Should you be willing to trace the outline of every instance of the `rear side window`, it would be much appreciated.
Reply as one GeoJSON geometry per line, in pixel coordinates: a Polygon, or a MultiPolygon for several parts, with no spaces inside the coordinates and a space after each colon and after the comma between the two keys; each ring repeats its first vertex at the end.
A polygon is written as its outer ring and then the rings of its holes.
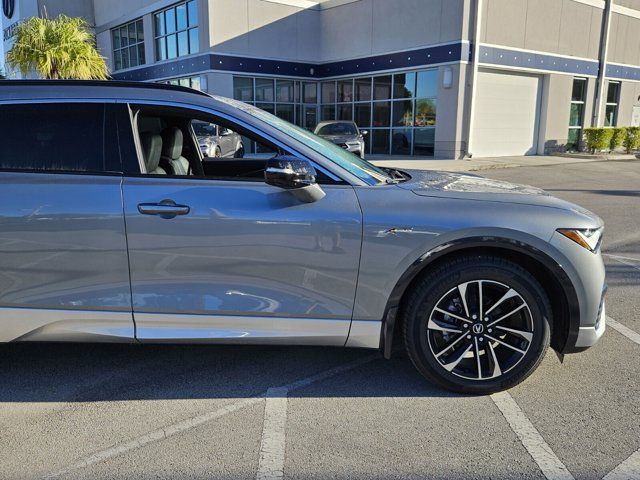
{"type": "Polygon", "coordinates": [[[49,172],[76,172],[99,173],[112,171],[120,164],[117,149],[112,145],[108,146],[105,140],[106,120],[106,106],[102,104],[64,104],[22,104],[0,105],[0,169],[11,170],[49,172]]]}

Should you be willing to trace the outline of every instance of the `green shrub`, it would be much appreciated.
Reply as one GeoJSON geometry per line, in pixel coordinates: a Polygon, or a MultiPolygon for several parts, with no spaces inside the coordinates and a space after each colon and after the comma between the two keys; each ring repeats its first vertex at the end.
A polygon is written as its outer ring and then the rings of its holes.
{"type": "Polygon", "coordinates": [[[631,153],[635,150],[640,149],[640,127],[627,127],[626,130],[625,136],[623,140],[623,145],[625,149],[626,153],[631,153]]]}
{"type": "Polygon", "coordinates": [[[611,152],[622,146],[624,138],[625,138],[627,129],[624,127],[615,127],[617,128],[612,128],[613,132],[612,137],[610,141],[610,146],[609,148],[611,152]]]}
{"type": "Polygon", "coordinates": [[[610,147],[614,129],[610,128],[584,128],[584,135],[587,148],[591,153],[595,153],[598,151],[608,150],[610,147]]]}

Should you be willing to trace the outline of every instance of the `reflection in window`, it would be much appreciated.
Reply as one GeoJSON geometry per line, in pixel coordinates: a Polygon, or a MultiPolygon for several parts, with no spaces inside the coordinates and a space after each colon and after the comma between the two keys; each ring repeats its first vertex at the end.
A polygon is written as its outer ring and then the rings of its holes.
{"type": "Polygon", "coordinates": [[[372,135],[372,154],[388,154],[390,147],[390,129],[380,129],[378,130],[373,130],[372,135]]]}
{"type": "Polygon", "coordinates": [[[134,67],[145,64],[145,53],[143,24],[142,19],[137,20],[113,29],[112,30],[113,53],[114,65],[114,70],[119,70],[134,67]]]}
{"type": "Polygon", "coordinates": [[[394,99],[409,98],[415,97],[415,91],[416,73],[407,73],[405,74],[398,74],[394,76],[394,99]]]}
{"type": "Polygon", "coordinates": [[[390,99],[391,95],[392,77],[390,76],[385,76],[381,77],[374,77],[374,100],[381,100],[390,99]]]}
{"type": "Polygon", "coordinates": [[[433,156],[434,152],[435,134],[435,129],[431,128],[415,128],[414,131],[414,145],[413,154],[420,156],[433,156]]]}
{"type": "Polygon", "coordinates": [[[197,0],[192,0],[180,3],[162,11],[154,13],[154,18],[156,53],[156,60],[166,60],[199,52],[198,22],[197,15],[197,0]]]}
{"type": "Polygon", "coordinates": [[[417,99],[416,103],[415,126],[419,127],[430,126],[434,126],[436,123],[436,99],[417,99]]]}
{"type": "Polygon", "coordinates": [[[189,77],[184,77],[172,79],[160,82],[161,83],[166,83],[172,85],[181,86],[190,88],[198,90],[202,90],[201,85],[201,80],[200,76],[193,76],[189,77]]]}
{"type": "Polygon", "coordinates": [[[413,124],[413,100],[404,100],[402,101],[397,101],[393,102],[393,120],[392,122],[393,126],[402,126],[411,127],[413,124]]]}

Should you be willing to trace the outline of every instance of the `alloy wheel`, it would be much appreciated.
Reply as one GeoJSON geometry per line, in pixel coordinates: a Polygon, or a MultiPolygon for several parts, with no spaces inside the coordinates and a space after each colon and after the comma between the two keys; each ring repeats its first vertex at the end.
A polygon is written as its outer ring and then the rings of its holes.
{"type": "Polygon", "coordinates": [[[490,280],[474,280],[457,285],[442,296],[430,313],[427,325],[427,339],[431,353],[442,367],[449,372],[459,377],[470,380],[490,380],[499,377],[515,367],[526,355],[531,345],[534,333],[532,314],[528,304],[518,292],[506,284],[490,280]]]}

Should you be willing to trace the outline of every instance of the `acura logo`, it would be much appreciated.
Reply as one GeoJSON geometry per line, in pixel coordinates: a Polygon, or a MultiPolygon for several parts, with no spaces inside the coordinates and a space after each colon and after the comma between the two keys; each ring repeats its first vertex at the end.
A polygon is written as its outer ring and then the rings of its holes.
{"type": "Polygon", "coordinates": [[[2,0],[2,6],[3,12],[6,18],[11,19],[14,13],[15,7],[15,0],[2,0]]]}
{"type": "Polygon", "coordinates": [[[484,329],[484,327],[482,324],[478,323],[473,325],[472,329],[474,334],[479,334],[483,333],[484,329]]]}

